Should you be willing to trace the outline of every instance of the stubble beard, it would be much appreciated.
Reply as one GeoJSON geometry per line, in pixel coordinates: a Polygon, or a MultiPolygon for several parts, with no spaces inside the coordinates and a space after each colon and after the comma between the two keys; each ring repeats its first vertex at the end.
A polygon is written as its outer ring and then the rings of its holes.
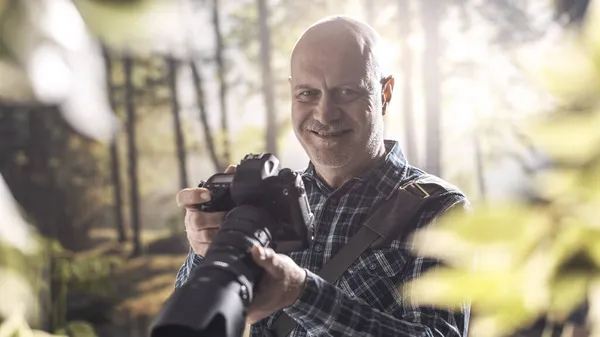
{"type": "Polygon", "coordinates": [[[350,166],[362,166],[380,154],[381,148],[383,141],[383,133],[382,126],[373,125],[370,134],[365,143],[355,138],[335,146],[328,147],[320,146],[310,139],[311,135],[309,130],[303,134],[303,146],[313,164],[320,167],[330,169],[338,169],[350,166]]]}

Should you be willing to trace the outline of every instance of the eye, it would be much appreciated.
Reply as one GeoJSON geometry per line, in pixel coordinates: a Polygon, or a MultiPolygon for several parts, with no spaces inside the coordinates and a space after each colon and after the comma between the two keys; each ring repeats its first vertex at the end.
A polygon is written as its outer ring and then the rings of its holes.
{"type": "Polygon", "coordinates": [[[316,95],[319,92],[316,90],[307,90],[300,92],[299,96],[304,97],[308,97],[316,95]]]}
{"type": "Polygon", "coordinates": [[[337,90],[336,89],[335,94],[336,100],[340,103],[346,103],[350,102],[354,100],[359,96],[358,92],[350,88],[341,88],[337,90]]]}
{"type": "Polygon", "coordinates": [[[300,92],[296,95],[296,99],[300,101],[306,102],[310,102],[315,100],[318,99],[319,91],[320,90],[311,89],[307,90],[304,90],[300,92]]]}

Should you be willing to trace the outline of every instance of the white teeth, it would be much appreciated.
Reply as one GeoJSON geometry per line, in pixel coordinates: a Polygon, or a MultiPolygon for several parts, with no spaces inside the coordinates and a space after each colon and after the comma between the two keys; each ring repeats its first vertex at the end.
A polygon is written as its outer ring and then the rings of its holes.
{"type": "Polygon", "coordinates": [[[321,136],[337,136],[342,134],[343,133],[342,131],[327,133],[325,133],[313,131],[314,132],[321,136]]]}

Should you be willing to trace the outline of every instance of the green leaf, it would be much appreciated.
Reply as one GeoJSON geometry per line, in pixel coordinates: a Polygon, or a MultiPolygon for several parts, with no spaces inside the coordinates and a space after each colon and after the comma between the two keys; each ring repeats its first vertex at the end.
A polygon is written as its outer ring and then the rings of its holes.
{"type": "Polygon", "coordinates": [[[0,298],[2,298],[0,305],[0,318],[7,317],[17,313],[22,313],[26,315],[32,315],[36,302],[35,294],[25,278],[21,275],[11,270],[6,269],[0,266],[0,298]]]}
{"type": "Polygon", "coordinates": [[[528,128],[528,132],[533,142],[554,159],[560,161],[580,165],[587,162],[597,154],[600,146],[600,111],[592,113],[570,113],[552,117],[545,121],[541,121],[528,128]]]}
{"type": "Polygon", "coordinates": [[[68,323],[66,328],[58,330],[57,333],[68,335],[71,337],[98,337],[92,325],[89,323],[82,321],[73,321],[68,323]]]}
{"type": "Polygon", "coordinates": [[[415,238],[415,249],[419,254],[439,258],[453,265],[466,266],[473,265],[476,254],[481,268],[502,269],[510,269],[532,250],[539,240],[553,230],[549,217],[538,209],[522,205],[512,204],[503,205],[486,206],[479,208],[472,214],[466,214],[462,212],[454,212],[440,219],[435,226],[426,228],[416,233],[415,238]]]}
{"type": "Polygon", "coordinates": [[[552,318],[558,321],[565,320],[572,312],[574,310],[586,300],[590,284],[593,278],[591,274],[581,274],[570,273],[562,275],[553,281],[551,285],[551,292],[552,294],[549,312],[552,318]]]}
{"type": "MultiPolygon", "coordinates": [[[[525,286],[526,282],[525,275],[521,273],[509,273],[488,271],[484,272],[468,271],[445,268],[438,268],[403,286],[403,297],[412,304],[427,305],[456,309],[458,305],[469,302],[476,314],[475,319],[483,319],[478,323],[496,329],[497,336],[533,321],[543,311],[543,299],[545,294],[538,296],[536,300],[525,286]]],[[[546,288],[538,284],[537,290],[544,292],[546,288]]],[[[493,336],[490,330],[486,336],[493,336]]]]}
{"type": "MultiPolygon", "coordinates": [[[[534,298],[544,298],[545,294],[533,296],[527,288],[528,283],[524,278],[526,274],[518,272],[511,273],[488,271],[470,271],[445,268],[438,268],[409,283],[403,288],[405,296],[411,300],[409,302],[430,305],[439,305],[451,307],[470,301],[481,311],[494,311],[498,307],[524,306],[535,312],[541,307],[534,298]]],[[[537,284],[539,291],[545,292],[543,284],[537,284]]]]}
{"type": "Polygon", "coordinates": [[[182,2],[158,0],[143,0],[123,2],[116,2],[81,0],[73,0],[91,33],[115,50],[119,50],[127,52],[138,52],[145,53],[158,50],[166,45],[172,47],[174,42],[183,39],[186,33],[183,28],[183,12],[180,7],[182,2]]]}
{"type": "Polygon", "coordinates": [[[524,52],[521,56],[521,62],[528,71],[533,81],[542,88],[563,102],[577,102],[595,101],[600,87],[600,74],[596,65],[585,45],[575,31],[559,42],[546,47],[542,50],[538,48],[531,50],[531,54],[524,52]]]}

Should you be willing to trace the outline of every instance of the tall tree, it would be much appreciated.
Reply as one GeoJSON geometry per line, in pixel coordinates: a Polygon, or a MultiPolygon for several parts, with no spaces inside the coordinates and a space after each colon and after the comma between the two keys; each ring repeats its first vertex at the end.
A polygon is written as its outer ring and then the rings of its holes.
{"type": "Polygon", "coordinates": [[[425,167],[428,172],[435,175],[441,175],[442,172],[441,161],[441,84],[442,78],[439,63],[439,59],[441,50],[440,46],[439,25],[443,8],[442,3],[436,0],[420,0],[421,16],[425,41],[425,47],[423,51],[423,80],[425,97],[426,135],[425,167]]]}
{"type": "Polygon", "coordinates": [[[212,13],[212,19],[216,45],[215,52],[215,57],[217,65],[217,69],[219,84],[219,98],[221,113],[221,126],[223,137],[223,158],[226,163],[231,163],[230,143],[229,136],[228,118],[227,99],[228,85],[226,79],[226,73],[224,55],[224,48],[223,39],[220,21],[220,5],[219,0],[213,0],[212,13]]]}
{"type": "Polygon", "coordinates": [[[140,256],[142,252],[141,239],[141,226],[139,200],[139,192],[137,162],[138,158],[136,139],[136,122],[135,103],[133,79],[133,70],[134,62],[130,56],[125,56],[123,61],[125,77],[124,93],[125,97],[125,106],[127,118],[127,130],[128,168],[130,187],[130,204],[131,226],[133,233],[132,241],[133,245],[133,249],[132,256],[140,256]]]}
{"type": "Polygon", "coordinates": [[[262,73],[262,89],[266,111],[266,152],[277,154],[277,149],[278,124],[275,106],[275,99],[274,86],[271,61],[271,43],[269,19],[269,15],[266,0],[257,0],[259,16],[260,46],[260,50],[262,73]]]}
{"type": "Polygon", "coordinates": [[[196,93],[196,100],[198,105],[200,118],[204,133],[206,145],[213,164],[217,172],[222,172],[225,168],[216,151],[214,139],[208,120],[205,98],[202,77],[200,70],[193,59],[190,62],[190,66],[192,74],[193,83],[196,93]]]}
{"type": "MultiPolygon", "coordinates": [[[[113,195],[115,218],[115,224],[118,236],[118,241],[123,244],[127,239],[124,225],[122,207],[122,199],[121,195],[122,191],[120,172],[120,162],[118,152],[118,137],[114,137],[109,144],[109,149],[111,177],[113,189],[113,195]]],[[[116,106],[114,98],[112,78],[112,60],[108,48],[104,46],[103,49],[103,56],[105,61],[106,73],[106,85],[109,103],[112,109],[116,114],[116,106]]]]}
{"type": "Polygon", "coordinates": [[[178,161],[180,182],[180,188],[185,188],[189,187],[187,177],[187,165],[185,143],[180,117],[180,109],[178,97],[177,76],[178,62],[174,58],[170,57],[167,60],[168,75],[170,92],[171,106],[174,122],[174,131],[176,142],[176,148],[178,161]]]}
{"type": "Polygon", "coordinates": [[[405,130],[405,154],[409,161],[417,162],[417,155],[415,129],[413,111],[413,92],[412,83],[413,76],[412,72],[413,64],[413,57],[409,43],[409,39],[411,32],[411,0],[399,0],[398,3],[400,33],[401,55],[401,66],[403,75],[402,108],[404,118],[405,130]]]}

